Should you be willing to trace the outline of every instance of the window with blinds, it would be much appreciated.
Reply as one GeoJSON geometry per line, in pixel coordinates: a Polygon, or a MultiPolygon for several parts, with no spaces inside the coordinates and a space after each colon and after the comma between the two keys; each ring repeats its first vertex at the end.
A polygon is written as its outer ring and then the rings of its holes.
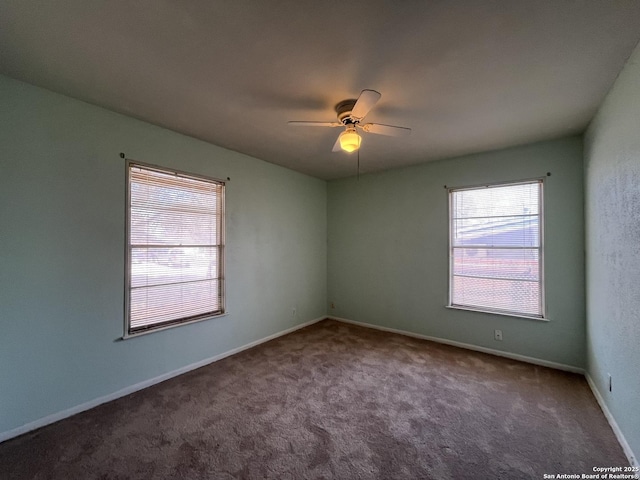
{"type": "Polygon", "coordinates": [[[543,183],[539,180],[530,182],[450,190],[450,306],[520,316],[544,318],[543,284],[542,215],[542,203],[543,183]]]}
{"type": "Polygon", "coordinates": [[[217,181],[130,162],[128,166],[128,246],[127,331],[129,335],[205,318],[224,313],[224,182],[217,181]]]}

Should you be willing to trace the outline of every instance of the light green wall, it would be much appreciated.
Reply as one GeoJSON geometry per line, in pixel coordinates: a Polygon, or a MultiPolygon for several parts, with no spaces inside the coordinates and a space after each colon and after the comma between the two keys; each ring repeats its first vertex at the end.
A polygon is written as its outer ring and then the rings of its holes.
{"type": "Polygon", "coordinates": [[[0,434],[39,419],[243,345],[301,323],[323,316],[326,312],[326,183],[303,175],[4,77],[0,77],[0,388],[0,434]],[[125,168],[119,152],[141,161],[216,177],[232,178],[227,187],[227,316],[118,342],[123,333],[125,189],[125,168]]]}
{"type": "MultiPolygon", "coordinates": [[[[328,190],[328,302],[335,305],[330,314],[339,317],[509,352],[578,367],[584,366],[584,259],[582,144],[580,136],[565,139],[437,162],[375,174],[329,182],[328,190]],[[449,309],[445,308],[448,300],[448,195],[444,186],[462,186],[543,177],[548,171],[553,174],[545,180],[545,268],[547,311],[550,321],[546,322],[449,309]],[[493,340],[494,329],[503,329],[504,341],[493,340]]],[[[366,164],[366,152],[363,148],[361,161],[366,164]]]]}
{"type": "Polygon", "coordinates": [[[640,45],[627,63],[585,135],[585,166],[587,273],[587,369],[635,455],[636,460],[640,458],[640,186],[640,45]],[[612,392],[608,391],[608,374],[612,375],[612,392]]]}

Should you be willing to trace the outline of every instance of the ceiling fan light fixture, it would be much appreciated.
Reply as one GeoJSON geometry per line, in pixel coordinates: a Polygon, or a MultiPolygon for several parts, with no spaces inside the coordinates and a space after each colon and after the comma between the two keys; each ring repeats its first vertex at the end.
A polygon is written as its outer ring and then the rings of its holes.
{"type": "Polygon", "coordinates": [[[353,129],[348,129],[340,135],[339,140],[341,149],[345,151],[350,153],[359,149],[361,141],[361,136],[353,129]]]}
{"type": "Polygon", "coordinates": [[[349,153],[360,150],[361,144],[361,137],[356,130],[356,127],[368,133],[390,136],[408,136],[411,132],[411,128],[373,123],[362,123],[365,117],[381,98],[381,94],[374,90],[364,89],[356,100],[350,99],[338,103],[335,107],[339,122],[303,121],[291,121],[287,124],[294,126],[317,127],[345,127],[345,131],[340,134],[334,144],[331,152],[345,151],[349,153]]]}

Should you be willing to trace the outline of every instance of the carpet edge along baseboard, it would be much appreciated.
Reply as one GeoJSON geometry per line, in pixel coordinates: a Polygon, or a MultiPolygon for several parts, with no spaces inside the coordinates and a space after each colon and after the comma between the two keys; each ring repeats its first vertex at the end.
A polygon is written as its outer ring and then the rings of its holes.
{"type": "Polygon", "coordinates": [[[275,333],[241,346],[171,371],[163,374],[123,388],[116,391],[48,415],[22,425],[0,433],[0,443],[72,416],[98,406],[144,389],[183,374],[210,364],[240,352],[314,324],[327,318],[326,316],[322,316],[275,333]]]}

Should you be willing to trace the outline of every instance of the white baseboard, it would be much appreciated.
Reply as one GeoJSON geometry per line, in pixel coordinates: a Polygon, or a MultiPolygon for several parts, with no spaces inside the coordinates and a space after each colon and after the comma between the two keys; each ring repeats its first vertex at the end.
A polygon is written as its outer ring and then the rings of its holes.
{"type": "Polygon", "coordinates": [[[329,316],[330,319],[346,323],[357,325],[364,327],[398,334],[431,341],[452,346],[494,355],[529,363],[570,372],[584,375],[585,371],[579,367],[554,362],[504,351],[497,350],[489,348],[441,338],[429,336],[407,331],[361,322],[339,317],[329,316]]]}
{"type": "Polygon", "coordinates": [[[619,442],[631,466],[640,468],[638,461],[617,423],[607,406],[602,396],[595,383],[586,371],[585,376],[587,381],[599,405],[619,442]]]}
{"type": "Polygon", "coordinates": [[[81,404],[41,418],[16,428],[0,433],[0,442],[5,441],[31,431],[56,422],[113,400],[117,399],[193,370],[215,362],[227,357],[303,328],[328,318],[323,316],[295,326],[222,353],[155,377],[124,388],[112,393],[102,396],[81,404]]]}

